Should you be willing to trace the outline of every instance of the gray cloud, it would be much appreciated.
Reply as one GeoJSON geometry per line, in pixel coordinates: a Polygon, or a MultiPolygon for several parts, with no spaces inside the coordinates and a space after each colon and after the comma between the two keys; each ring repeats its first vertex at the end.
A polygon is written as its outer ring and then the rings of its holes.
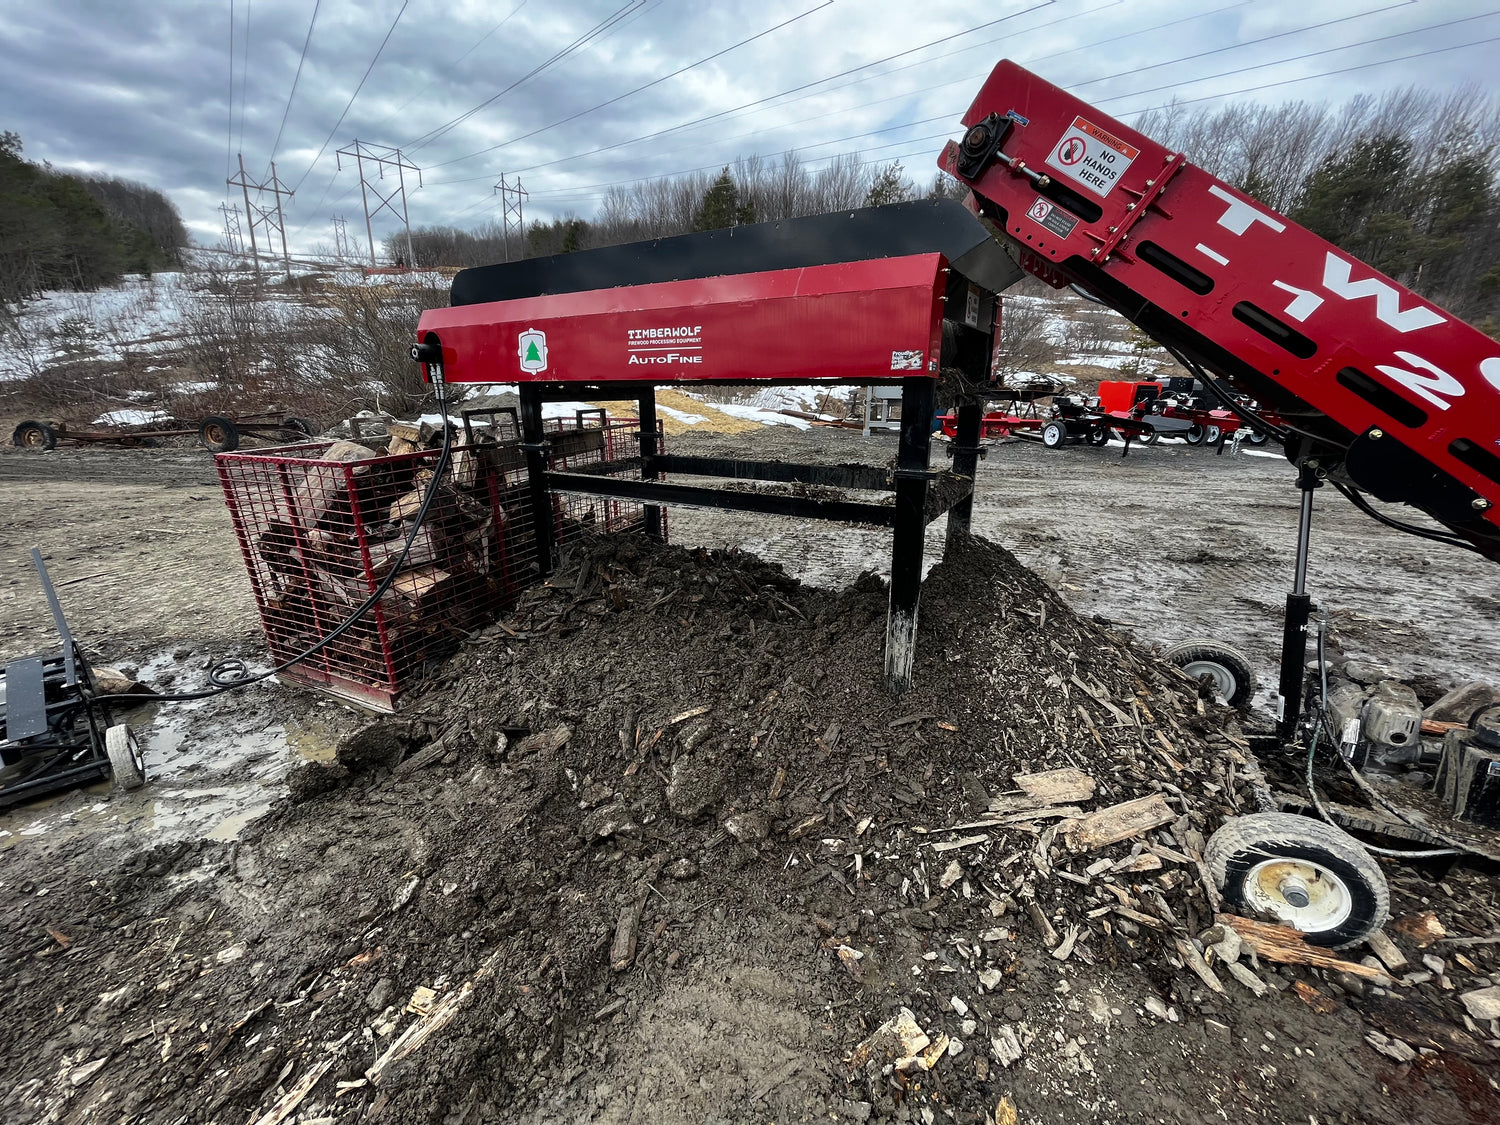
{"type": "MultiPolygon", "coordinates": [[[[872,160],[901,159],[912,177],[927,180],[939,150],[996,60],[1010,56],[1118,117],[1178,99],[1331,100],[1403,86],[1495,88],[1492,64],[1500,23],[1479,0],[1203,0],[1011,0],[1003,4],[919,4],[891,0],[769,0],[758,4],[675,0],[525,0],[412,0],[352,106],[349,100],[401,6],[401,0],[323,0],[275,161],[283,181],[298,188],[287,214],[294,251],[329,242],[335,213],[362,229],[358,178],[336,168],[335,150],[353,141],[406,147],[426,186],[408,196],[413,223],[471,225],[497,216],[491,185],[503,173],[519,173],[531,193],[529,217],[592,212],[609,184],[797,149],[809,163],[856,149],[872,160]],[[623,17],[584,46],[431,140],[427,135],[478,106],[623,8],[623,17]],[[608,106],[601,104],[807,11],[790,25],[608,106]],[[839,78],[830,77],[997,19],[994,25],[839,78]]],[[[235,0],[234,72],[231,94],[229,3],[188,0],[0,0],[0,34],[9,62],[0,73],[0,127],[22,133],[29,158],[143,180],[170,193],[199,241],[216,241],[233,153],[241,150],[253,177],[266,174],[315,0],[235,0]]]]}

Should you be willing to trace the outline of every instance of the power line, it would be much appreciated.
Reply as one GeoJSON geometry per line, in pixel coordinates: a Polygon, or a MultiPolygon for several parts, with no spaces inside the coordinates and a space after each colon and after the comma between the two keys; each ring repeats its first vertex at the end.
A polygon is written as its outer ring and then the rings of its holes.
{"type": "Polygon", "coordinates": [[[294,186],[293,190],[298,189],[322,157],[328,146],[376,64],[380,56],[395,30],[411,0],[403,0],[401,7],[391,24],[375,54],[335,124],[325,139],[313,161],[294,186]]]}
{"type": "Polygon", "coordinates": [[[856,67],[851,68],[738,106],[711,114],[648,134],[574,155],[518,169],[517,173],[537,170],[655,138],[674,131],[709,122],[739,111],[873,67],[1007,21],[1052,5],[1057,0],[1042,0],[1038,4],[1015,13],[979,24],[964,30],[856,67]]]}
{"type": "Polygon", "coordinates": [[[570,55],[606,30],[613,24],[643,5],[646,0],[630,0],[627,4],[614,12],[596,25],[497,93],[469,110],[414,139],[406,147],[413,151],[441,138],[456,127],[530,79],[570,55]]]}
{"type": "MultiPolygon", "coordinates": [[[[1460,19],[1447,21],[1395,34],[1380,36],[1335,48],[1331,48],[1285,59],[1279,59],[1272,62],[1257,64],[1232,71],[1225,72],[1224,75],[1214,75],[1183,80],[1179,82],[1156,88],[1151,91],[1139,91],[1128,94],[1119,95],[1104,100],[1101,104],[1106,104],[1128,97],[1136,96],[1141,93],[1155,92],[1155,90],[1168,89],[1180,86],[1190,85],[1235,73],[1242,73],[1249,70],[1267,69],[1274,66],[1320,55],[1386,41],[1393,39],[1402,39],[1422,32],[1438,30],[1458,24],[1489,17],[1498,13],[1490,12],[1478,16],[1464,17],[1460,19]]],[[[872,132],[887,132],[929,123],[933,121],[948,118],[956,119],[962,112],[961,107],[957,113],[935,117],[925,118],[907,122],[881,130],[877,130],[872,132]]],[[[985,71],[980,74],[952,80],[932,86],[908,92],[905,96],[926,92],[962,82],[972,81],[982,77],[989,72],[985,71]]],[[[819,147],[828,144],[840,143],[845,141],[858,139],[873,134],[865,133],[838,138],[828,141],[818,142],[808,145],[803,145],[793,149],[785,150],[788,152],[797,151],[802,148],[819,147]]],[[[1075,88],[1126,76],[1137,71],[1133,70],[1104,76],[1100,78],[1086,80],[1080,83],[1075,84],[1075,88]]],[[[520,169],[517,171],[530,171],[564,162],[573,158],[563,158],[545,164],[520,169]]],[[[1161,66],[1172,65],[1184,60],[1173,59],[1143,69],[1155,69],[1161,66]]],[[[1298,29],[1302,31],[1314,30],[1325,25],[1320,24],[1298,29]]],[[[1257,40],[1233,46],[1251,46],[1261,41],[1257,40]]],[[[636,140],[650,139],[661,134],[659,132],[636,140]]],[[[622,147],[630,141],[607,147],[612,148],[622,147]]],[[[547,192],[543,191],[535,193],[540,197],[546,196],[547,192]]],[[[1368,12],[1364,15],[1378,14],[1375,12],[1368,12]]],[[[784,155],[784,153],[773,154],[773,158],[777,155],[784,155]]],[[[1407,56],[1408,57],[1421,57],[1419,55],[1407,56]]],[[[688,126],[684,125],[675,128],[684,128],[688,126]]],[[[684,170],[685,171],[695,171],[700,169],[684,170]]],[[[1332,73],[1340,73],[1343,71],[1333,71],[1332,73]]],[[[1280,36],[1269,36],[1268,39],[1280,36]]],[[[1402,61],[1398,59],[1388,61],[1402,61]]],[[[1383,65],[1378,63],[1369,65],[1383,65]]],[[[1464,46],[1469,44],[1462,44],[1458,46],[1464,46]]],[[[446,181],[450,183],[459,181],[446,181]]],[[[1199,57],[1196,55],[1188,57],[1199,57]]],[[[605,151],[602,149],[594,151],[605,151]]],[[[1365,67],[1353,68],[1360,69],[1365,67]]]]}
{"type": "MultiPolygon", "coordinates": [[[[475,42],[461,55],[444,68],[444,73],[451,73],[459,64],[496,33],[526,6],[527,0],[522,0],[512,11],[475,42]]],[[[390,113],[376,122],[377,125],[382,124],[398,114],[437,84],[437,79],[433,79],[420,90],[390,113]]]]}
{"type": "MultiPolygon", "coordinates": [[[[1418,32],[1433,31],[1494,16],[1496,12],[1492,11],[1484,14],[1456,19],[1418,29],[1418,32]]],[[[1282,59],[1271,65],[1283,65],[1349,49],[1347,46],[1324,49],[1282,59]]],[[[1191,82],[1204,82],[1260,69],[1256,66],[1247,66],[1194,79],[1191,82]]],[[[1366,46],[1395,39],[1405,39],[1416,32],[1400,32],[1365,40],[1349,46],[1366,46]]],[[[1129,96],[1137,96],[1173,88],[1184,83],[1174,83],[1136,91],[1126,95],[1118,95],[1114,100],[1129,96]]]]}
{"type": "Polygon", "coordinates": [[[322,0],[315,0],[314,8],[297,68],[280,125],[271,152],[270,160],[274,160],[286,123],[307,54],[322,0]]]}
{"type": "Polygon", "coordinates": [[[244,45],[242,57],[239,137],[239,145],[243,149],[243,142],[247,99],[248,65],[251,42],[251,20],[253,0],[246,0],[246,11],[244,45]]]}
{"type": "MultiPolygon", "coordinates": [[[[1500,40],[1500,35],[1492,38],[1433,48],[1389,59],[1370,62],[1280,81],[1264,83],[1259,85],[1221,94],[1205,95],[1199,98],[1173,101],[1178,105],[1253,92],[1260,90],[1409,60],[1500,40]]],[[[1241,73],[1247,70],[1263,70],[1319,55],[1399,38],[1406,38],[1415,33],[1441,29],[1476,19],[1491,17],[1500,13],[1493,11],[1482,15],[1431,25],[1408,32],[1382,36],[1341,47],[1268,62],[1226,73],[1241,73]]],[[[841,143],[930,123],[939,120],[955,120],[958,114],[945,114],[934,117],[919,119],[880,129],[800,146],[771,154],[765,159],[771,159],[812,148],[841,143]]],[[[710,164],[629,180],[619,180],[601,184],[554,189],[571,198],[593,190],[620,185],[694,173],[722,166],[725,161],[719,160],[710,164]]],[[[950,131],[917,138],[910,138],[877,148],[941,139],[952,135],[950,131]]],[[[1165,89],[1208,81],[1224,75],[1215,75],[1189,79],[1157,89],[1165,89]]],[[[1127,93],[1104,99],[1094,104],[1107,105],[1153,90],[1127,93]]],[[[922,149],[885,159],[899,159],[919,154],[922,149]]],[[[545,190],[533,193],[539,199],[547,198],[554,193],[545,190]]],[[[1134,110],[1130,113],[1150,112],[1148,110],[1134,110]]],[[[835,159],[831,156],[817,159],[835,159]]]]}
{"type": "Polygon", "coordinates": [[[228,51],[229,55],[228,64],[229,75],[228,92],[228,104],[226,134],[226,178],[232,173],[234,86],[234,0],[230,0],[229,41],[228,51]]]}
{"type": "MultiPolygon", "coordinates": [[[[1188,99],[1176,99],[1164,105],[1128,111],[1134,114],[1141,114],[1178,105],[1193,104],[1197,102],[1240,95],[1297,83],[1314,79],[1352,72],[1490,43],[1500,42],[1500,35],[1488,38],[1434,48],[1385,60],[1355,65],[1292,79],[1266,83],[1242,89],[1188,99]]],[[[1486,13],[1492,16],[1500,12],[1486,13]]],[[[1138,96],[1131,94],[1119,97],[1138,96]]]]}
{"type": "Polygon", "coordinates": [[[824,0],[818,6],[808,10],[671,72],[590,108],[579,111],[552,123],[501,143],[468,155],[434,165],[441,167],[475,158],[530,138],[617,103],[698,67],[803,19],[832,5],[835,0],[824,0]]]}
{"type": "MultiPolygon", "coordinates": [[[[813,85],[819,85],[834,78],[842,77],[847,74],[876,65],[880,63],[912,53],[923,48],[914,48],[909,50],[876,62],[833,76],[815,83],[808,83],[769,97],[760,99],[740,107],[735,110],[725,111],[676,126],[637,138],[592,150],[590,152],[569,157],[565,157],[533,166],[521,168],[517,171],[536,171],[543,168],[550,167],[575,159],[579,159],[585,156],[594,155],[600,152],[607,151],[643,141],[657,138],[665,133],[687,128],[710,121],[729,113],[736,112],[740,109],[750,108],[803,89],[813,85]]],[[[1293,32],[1286,32],[1243,43],[1232,44],[1227,47],[1216,49],[1220,50],[1227,50],[1242,47],[1252,46],[1268,39],[1280,37],[1287,34],[1294,34],[1320,28],[1334,22],[1342,22],[1342,19],[1298,29],[1293,32]]],[[[941,83],[909,91],[906,96],[910,96],[914,94],[927,92],[931,90],[954,84],[954,80],[941,83]]],[[[1136,71],[1132,71],[1106,76],[1102,78],[1092,79],[1075,85],[1080,86],[1092,84],[1123,76],[1136,71]]],[[[1200,56],[1192,55],[1182,59],[1175,59],[1165,63],[1153,64],[1153,66],[1140,69],[1154,69],[1160,66],[1176,64],[1200,56]]],[[[1383,8],[1370,12],[1362,13],[1361,16],[1343,18],[1361,18],[1389,9],[1383,8]]],[[[1028,9],[1015,15],[1023,15],[1035,9],[1028,9]]],[[[988,73],[986,71],[972,77],[979,78],[988,73]]],[[[1405,6],[1405,0],[1401,3],[1393,6],[1405,6]]],[[[1218,52],[1204,52],[1200,54],[1216,53],[1218,52]]],[[[924,47],[934,45],[927,43],[924,47]]],[[[987,24],[979,27],[991,26],[987,24]]],[[[970,30],[978,30],[978,27],[970,30]]],[[[993,21],[998,23],[1003,21],[993,21]]],[[[857,109],[862,107],[852,107],[857,109]]],[[[1004,17],[1008,19],[1013,17],[1004,17]]],[[[941,42],[945,40],[934,41],[941,42]]],[[[955,38],[951,36],[947,38],[955,38]]]]}

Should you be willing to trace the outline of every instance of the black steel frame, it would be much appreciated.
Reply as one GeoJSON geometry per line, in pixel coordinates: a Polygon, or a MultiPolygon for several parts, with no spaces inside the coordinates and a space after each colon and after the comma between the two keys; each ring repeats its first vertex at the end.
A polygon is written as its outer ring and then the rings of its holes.
{"type": "Polygon", "coordinates": [[[31,555],[62,643],[59,652],[23,658],[6,665],[7,694],[0,702],[0,723],[6,734],[0,741],[0,760],[5,770],[24,770],[20,780],[0,782],[0,807],[43,794],[107,777],[111,773],[103,736],[112,719],[110,707],[97,696],[91,670],[80,646],[72,635],[39,551],[32,547],[31,555]],[[24,711],[27,722],[21,735],[12,735],[17,709],[24,711]],[[11,692],[12,668],[17,686],[25,681],[28,698],[20,698],[11,692]]]}
{"type": "Polygon", "coordinates": [[[906,690],[912,681],[926,525],[948,512],[948,543],[969,531],[983,407],[977,398],[959,402],[953,469],[945,473],[929,469],[936,380],[926,376],[904,378],[897,462],[893,470],[861,465],[817,465],[660,454],[654,383],[591,383],[585,397],[635,401],[638,405],[640,457],[561,473],[547,470],[548,439],[541,420],[544,402],[572,400],[583,394],[577,384],[523,383],[519,386],[521,447],[526,456],[530,503],[543,577],[557,567],[557,548],[549,516],[551,491],[646,501],[646,535],[661,538],[661,504],[792,516],[892,528],[892,559],[885,662],[886,685],[896,695],[906,690]],[[797,483],[893,493],[892,504],[761,493],[662,481],[663,473],[741,480],[797,483]],[[639,466],[640,480],[601,476],[601,472],[639,466]],[[932,489],[939,480],[949,487],[932,489]]]}

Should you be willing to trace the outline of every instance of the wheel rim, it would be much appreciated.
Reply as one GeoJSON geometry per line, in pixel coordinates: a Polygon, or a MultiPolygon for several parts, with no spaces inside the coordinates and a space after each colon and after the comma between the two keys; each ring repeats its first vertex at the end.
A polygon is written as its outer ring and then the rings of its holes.
{"type": "Polygon", "coordinates": [[[1234,697],[1238,688],[1238,680],[1228,668],[1216,662],[1204,660],[1196,660],[1182,666],[1182,670],[1192,679],[1197,680],[1206,675],[1211,677],[1216,691],[1221,701],[1226,703],[1234,697]]]}
{"type": "Polygon", "coordinates": [[[222,444],[224,441],[224,431],[222,427],[216,424],[209,424],[204,427],[204,435],[207,441],[212,444],[222,444]]]}
{"type": "Polygon", "coordinates": [[[1209,443],[1216,443],[1221,435],[1221,429],[1217,426],[1208,426],[1205,432],[1205,441],[1209,443]]]}
{"type": "Polygon", "coordinates": [[[1051,447],[1055,447],[1061,444],[1063,430],[1059,427],[1055,426],[1048,426],[1043,431],[1042,437],[1044,445],[1051,447]]]}
{"type": "Polygon", "coordinates": [[[21,438],[23,446],[31,448],[36,448],[45,444],[45,436],[42,430],[38,427],[28,427],[23,431],[21,438]]]}
{"type": "Polygon", "coordinates": [[[1247,905],[1270,912],[1305,934],[1335,930],[1348,919],[1353,909],[1353,898],[1346,883],[1329,869],[1308,859],[1275,858],[1258,863],[1247,873],[1243,886],[1243,896],[1247,905]]]}

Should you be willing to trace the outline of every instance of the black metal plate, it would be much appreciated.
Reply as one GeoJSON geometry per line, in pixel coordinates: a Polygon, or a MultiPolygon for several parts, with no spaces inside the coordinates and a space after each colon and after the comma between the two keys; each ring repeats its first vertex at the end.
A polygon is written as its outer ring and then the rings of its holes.
{"type": "Polygon", "coordinates": [[[956,271],[992,292],[1002,291],[1021,277],[1021,271],[967,208],[954,200],[923,200],[825,215],[756,224],[468,269],[455,275],[449,301],[454,306],[635,285],[929,253],[942,253],[956,271]]]}
{"type": "Polygon", "coordinates": [[[5,716],[6,738],[11,741],[35,737],[47,731],[45,691],[45,660],[39,656],[10,661],[5,670],[5,716]]]}

